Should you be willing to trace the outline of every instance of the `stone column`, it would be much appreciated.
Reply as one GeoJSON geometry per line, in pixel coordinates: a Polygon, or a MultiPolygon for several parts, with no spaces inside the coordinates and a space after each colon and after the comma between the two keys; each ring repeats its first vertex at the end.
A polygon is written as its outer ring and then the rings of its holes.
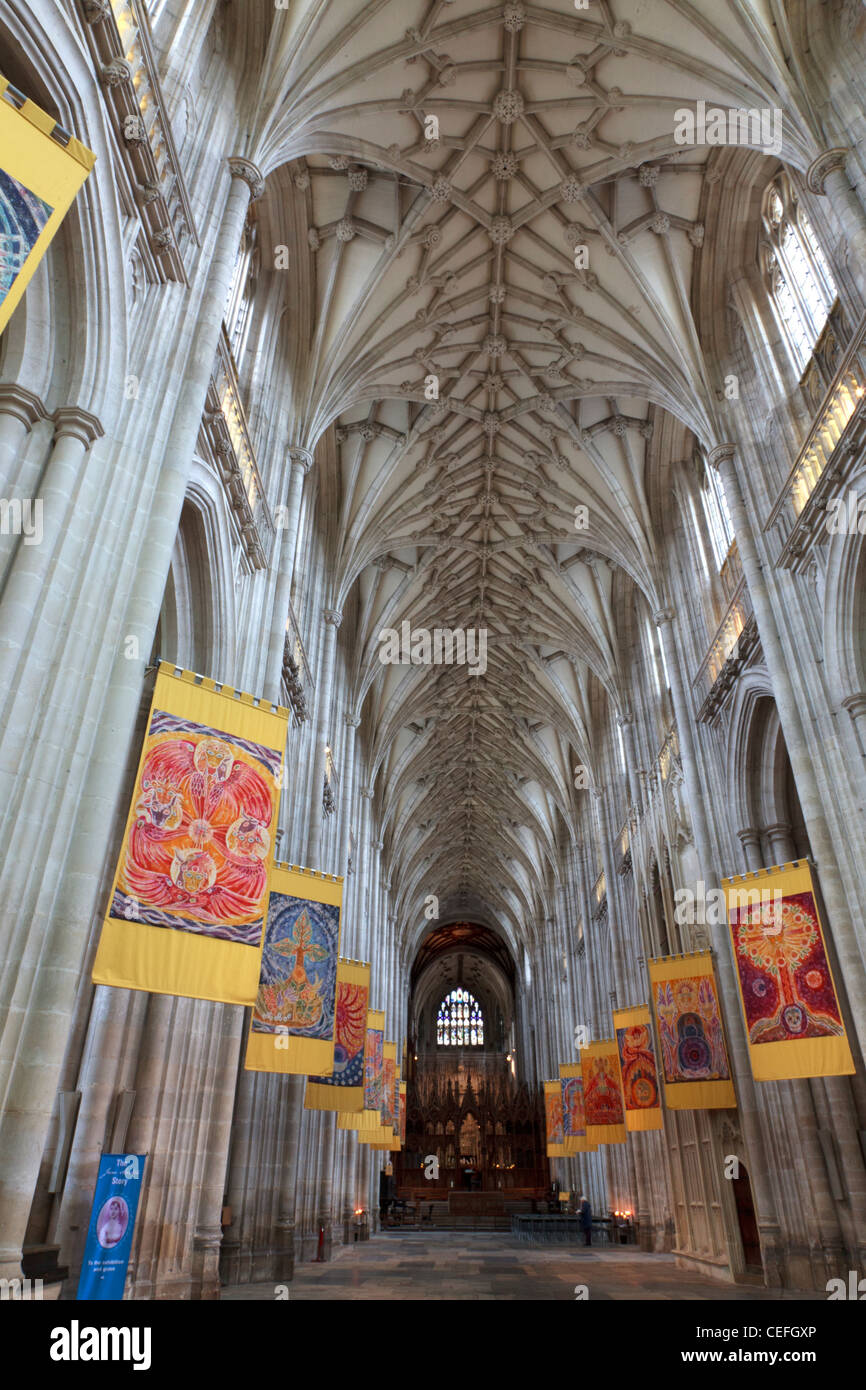
{"type": "MultiPolygon", "coordinates": [[[[36,499],[22,497],[22,489],[27,490],[26,480],[21,480],[19,462],[26,447],[27,436],[37,422],[48,418],[44,405],[36,395],[17,383],[0,384],[0,490],[7,499],[16,497],[21,501],[36,499]]],[[[10,530],[9,534],[0,535],[0,581],[4,575],[20,539],[10,530]]]]}
{"type": "Polygon", "coordinates": [[[305,1080],[302,1076],[289,1076],[281,1080],[281,1101],[286,1110],[284,1146],[281,1158],[280,1185],[277,1226],[275,1238],[275,1277],[282,1282],[293,1278],[296,1255],[295,1233],[297,1222],[296,1210],[299,1162],[299,1151],[305,1080]]]}
{"type": "Polygon", "coordinates": [[[268,649],[265,697],[278,705],[281,699],[281,686],[286,629],[294,570],[297,536],[304,481],[313,461],[312,452],[294,445],[288,449],[291,462],[288,492],[285,508],[284,524],[278,529],[282,534],[279,556],[279,571],[276,586],[268,649]]]}
{"type": "Polygon", "coordinates": [[[747,827],[737,831],[737,838],[741,841],[746,859],[747,871],[756,871],[764,867],[760,830],[754,827],[747,827]]]}
{"type": "Polygon", "coordinates": [[[796,857],[791,825],[779,822],[766,827],[765,832],[768,838],[771,865],[780,865],[793,861],[796,857]]]}
{"type": "MultiPolygon", "coordinates": [[[[343,912],[345,924],[343,956],[355,959],[365,959],[360,946],[361,934],[351,902],[354,874],[351,880],[346,876],[350,843],[351,820],[354,796],[355,735],[361,721],[357,716],[350,714],[346,716],[346,734],[343,751],[342,784],[340,802],[340,845],[337,872],[344,876],[343,912]]],[[[354,1155],[349,1148],[350,1138],[346,1131],[337,1130],[335,1122],[334,1136],[336,1152],[335,1159],[334,1208],[340,1214],[344,1241],[351,1240],[351,1221],[355,1204],[354,1155]]]]}
{"type": "Polygon", "coordinates": [[[75,405],[56,410],[53,416],[56,428],[52,452],[35,501],[41,503],[42,534],[38,544],[26,544],[23,537],[12,559],[0,609],[0,687],[4,711],[15,695],[13,678],[23,657],[31,653],[29,639],[35,628],[38,634],[38,614],[49,593],[48,574],[73,508],[79,475],[85,455],[95,441],[104,434],[102,424],[91,414],[75,405]]]}
{"type": "MultiPolygon", "coordinates": [[[[760,1109],[751,1072],[727,925],[706,928],[713,938],[718,984],[724,1001],[731,1067],[736,1080],[742,1130],[749,1152],[749,1170],[754,1191],[758,1227],[764,1259],[765,1282],[772,1287],[780,1284],[780,1228],[776,1204],[769,1177],[770,1166],[761,1129],[760,1109]]],[[[654,614],[654,621],[659,629],[671,690],[686,789],[700,866],[708,889],[721,887],[716,871],[692,724],[693,714],[687,698],[680,659],[672,627],[673,613],[668,609],[654,614]]]]}
{"type": "MultiPolygon", "coordinates": [[[[370,888],[370,856],[372,825],[372,803],[375,793],[373,787],[363,787],[360,792],[361,800],[361,821],[359,827],[359,844],[357,874],[358,880],[355,898],[355,910],[359,925],[359,943],[361,958],[372,960],[371,908],[369,896],[370,888]]],[[[373,985],[375,1000],[380,998],[381,984],[374,980],[373,985]]],[[[379,1007],[372,999],[370,1007],[379,1007]]]]}
{"type": "MultiPolygon", "coordinates": [[[[337,872],[345,876],[349,857],[352,812],[354,800],[354,772],[356,731],[360,724],[360,718],[351,714],[346,716],[345,722],[347,731],[345,739],[342,778],[343,789],[341,799],[342,824],[340,828],[340,848],[337,872]]],[[[357,921],[353,920],[350,924],[349,939],[352,943],[352,949],[357,959],[365,958],[360,948],[360,934],[357,921]]],[[[344,901],[349,895],[349,886],[344,882],[344,901]]]]}
{"type": "MultiPolygon", "coordinates": [[[[614,921],[617,915],[616,889],[617,879],[613,855],[611,851],[611,836],[604,801],[604,787],[592,791],[593,807],[604,869],[613,980],[612,999],[616,1000],[616,1006],[621,1006],[626,1001],[619,997],[624,987],[624,975],[621,946],[622,923],[614,921]]],[[[612,1021],[608,1011],[601,1021],[604,1037],[611,1037],[612,1021]]]]}
{"type": "Polygon", "coordinates": [[[835,148],[824,152],[813,161],[806,172],[806,184],[813,194],[827,196],[842,227],[849,248],[848,267],[863,300],[866,304],[866,213],[847,176],[846,163],[849,150],[842,148],[835,148]]]}
{"type": "Polygon", "coordinates": [[[754,608],[756,620],[811,845],[820,871],[820,884],[827,908],[830,932],[838,954],[850,1009],[856,1025],[861,1047],[866,1047],[866,975],[835,854],[835,849],[790,676],[765,578],[735,465],[735,446],[727,442],[713,450],[708,459],[721,475],[744,572],[754,608]]]}
{"type": "Polygon", "coordinates": [[[641,789],[637,768],[637,759],[633,719],[629,715],[617,714],[616,721],[622,732],[631,800],[638,815],[642,810],[641,789]]]}
{"type": "Polygon", "coordinates": [[[314,770],[307,861],[309,868],[321,869],[323,818],[324,813],[322,791],[325,772],[325,747],[329,732],[336,651],[336,637],[343,615],[335,609],[328,609],[324,613],[325,632],[317,694],[315,741],[312,753],[314,770]]]}

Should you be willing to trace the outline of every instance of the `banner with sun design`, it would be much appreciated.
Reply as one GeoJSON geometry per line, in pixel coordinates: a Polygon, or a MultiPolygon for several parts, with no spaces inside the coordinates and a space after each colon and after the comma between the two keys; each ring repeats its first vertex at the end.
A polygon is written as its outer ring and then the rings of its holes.
{"type": "Polygon", "coordinates": [[[341,1111],[338,1115],[337,1125],[339,1129],[360,1131],[376,1129],[382,1123],[380,1114],[383,1086],[385,1011],[368,1010],[364,1062],[363,1107],[359,1112],[348,1113],[341,1111]]]}
{"type": "Polygon", "coordinates": [[[187,671],[175,676],[172,666],[161,662],[110,900],[93,969],[94,983],[237,1004],[252,1004],[256,997],[270,886],[288,711],[187,671]]]}
{"type": "Polygon", "coordinates": [[[661,1130],[663,1126],[660,1090],[649,1006],[643,1005],[634,1008],[613,1010],[613,1020],[616,1039],[627,1130],[631,1132],[661,1130]]]}
{"type": "Polygon", "coordinates": [[[407,1082],[399,1081],[399,1139],[401,1148],[405,1146],[407,1121],[407,1082]]]}
{"type": "Polygon", "coordinates": [[[546,1152],[548,1158],[566,1157],[565,1148],[561,1081],[543,1081],[546,1125],[546,1152]]]}
{"type": "Polygon", "coordinates": [[[808,861],[799,861],[723,880],[753,1075],[759,1081],[853,1074],[855,1069],[834,983],[808,861]]]}
{"type": "Polygon", "coordinates": [[[595,1145],[587,1138],[585,1115],[582,1066],[580,1059],[577,1063],[561,1064],[559,1069],[560,1075],[564,1152],[566,1156],[595,1151],[595,1145]]]}
{"type": "Polygon", "coordinates": [[[612,1039],[593,1042],[580,1051],[580,1062],[582,1074],[586,1138],[592,1145],[625,1143],[627,1138],[623,1099],[620,1081],[616,1042],[612,1039]]]}
{"type": "Polygon", "coordinates": [[[0,252],[0,333],[4,330],[51,241],[95,163],[96,155],[62,129],[53,118],[16,92],[6,78],[0,77],[0,252]]]}
{"type": "Polygon", "coordinates": [[[305,1109],[327,1110],[362,1113],[364,1104],[364,1059],[366,1036],[367,1007],[370,987],[370,964],[340,960],[337,969],[336,1018],[333,1070],[329,1076],[309,1076],[304,1101],[305,1109]]]}
{"type": "Polygon", "coordinates": [[[708,951],[679,956],[649,960],[649,975],[658,1030],[666,1106],[671,1109],[736,1108],[736,1099],[728,1057],[712,957],[708,951]]]}
{"type": "Polygon", "coordinates": [[[296,866],[275,865],[260,976],[248,1034],[245,1069],[286,1074],[333,1074],[334,1063],[340,927],[343,879],[296,866]]]}

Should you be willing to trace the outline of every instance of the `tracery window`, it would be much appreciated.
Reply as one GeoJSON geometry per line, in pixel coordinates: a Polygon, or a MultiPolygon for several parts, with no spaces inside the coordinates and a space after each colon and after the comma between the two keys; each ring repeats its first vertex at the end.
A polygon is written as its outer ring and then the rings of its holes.
{"type": "Polygon", "coordinates": [[[457,988],[450,991],[440,1005],[437,1015],[437,1044],[443,1046],[484,1046],[484,1028],[481,1008],[472,994],[461,988],[457,988]]]}
{"type": "Polygon", "coordinates": [[[241,361],[251,320],[251,308],[258,266],[257,243],[257,229],[255,224],[248,222],[245,227],[238,253],[224,316],[225,325],[236,365],[241,361]]]}
{"type": "Polygon", "coordinates": [[[787,175],[781,173],[770,185],[765,195],[763,212],[764,241],[762,251],[766,283],[790,353],[798,372],[803,371],[824,328],[837,295],[836,283],[811,223],[799,204],[795,190],[787,175]]]}
{"type": "Polygon", "coordinates": [[[721,570],[727,557],[734,539],[733,528],[724,491],[716,471],[710,467],[706,467],[701,494],[701,500],[717,568],[721,570]]]}

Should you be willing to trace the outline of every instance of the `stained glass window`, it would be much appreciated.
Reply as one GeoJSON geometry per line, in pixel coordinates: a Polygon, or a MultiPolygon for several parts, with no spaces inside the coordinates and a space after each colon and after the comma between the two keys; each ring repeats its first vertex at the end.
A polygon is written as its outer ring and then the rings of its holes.
{"type": "Polygon", "coordinates": [[[437,1015],[437,1044],[443,1046],[484,1046],[483,1014],[479,1005],[470,992],[461,988],[457,988],[450,991],[440,1005],[437,1015]]]}
{"type": "Polygon", "coordinates": [[[785,174],[780,174],[770,186],[765,197],[763,221],[764,225],[763,260],[766,282],[792,358],[799,371],[803,370],[825,325],[837,293],[835,281],[811,223],[799,204],[793,185],[785,174]]]}

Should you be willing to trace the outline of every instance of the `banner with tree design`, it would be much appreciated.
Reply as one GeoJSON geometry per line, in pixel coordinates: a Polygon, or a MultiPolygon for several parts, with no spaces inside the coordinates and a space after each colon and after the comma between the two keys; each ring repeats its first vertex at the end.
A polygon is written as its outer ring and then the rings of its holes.
{"type": "Polygon", "coordinates": [[[855,1068],[837,995],[808,861],[799,861],[721,880],[725,895],[753,1075],[759,1081],[854,1074],[855,1068]]]}

